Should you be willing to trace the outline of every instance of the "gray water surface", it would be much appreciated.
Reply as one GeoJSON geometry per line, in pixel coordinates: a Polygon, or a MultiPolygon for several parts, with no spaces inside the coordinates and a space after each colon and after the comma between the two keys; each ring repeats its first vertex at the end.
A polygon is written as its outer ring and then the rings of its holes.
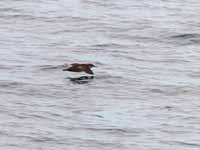
{"type": "Polygon", "coordinates": [[[199,99],[200,83],[200,29],[200,0],[160,0],[156,1],[136,0],[38,0],[31,1],[24,0],[0,0],[0,118],[0,149],[15,150],[200,150],[200,103],[199,99]],[[69,73],[62,71],[64,63],[93,63],[98,67],[94,68],[95,77],[87,82],[82,83],[70,81],[68,77],[69,73]]]}

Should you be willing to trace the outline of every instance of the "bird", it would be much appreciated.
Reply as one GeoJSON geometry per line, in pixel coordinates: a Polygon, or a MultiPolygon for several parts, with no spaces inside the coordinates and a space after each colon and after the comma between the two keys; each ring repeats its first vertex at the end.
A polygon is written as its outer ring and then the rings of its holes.
{"type": "Polygon", "coordinates": [[[84,72],[90,74],[92,74],[93,76],[94,72],[90,69],[93,67],[97,67],[93,64],[89,64],[91,63],[86,64],[72,63],[74,64],[69,64],[71,65],[67,68],[63,69],[63,71],[78,72],[84,72]]]}

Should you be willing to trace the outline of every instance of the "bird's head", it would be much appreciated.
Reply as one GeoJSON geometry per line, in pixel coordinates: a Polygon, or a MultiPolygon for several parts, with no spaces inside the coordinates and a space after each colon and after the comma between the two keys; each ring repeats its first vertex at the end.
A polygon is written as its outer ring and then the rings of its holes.
{"type": "Polygon", "coordinates": [[[90,68],[95,67],[97,67],[93,64],[88,64],[88,65],[90,68]]]}

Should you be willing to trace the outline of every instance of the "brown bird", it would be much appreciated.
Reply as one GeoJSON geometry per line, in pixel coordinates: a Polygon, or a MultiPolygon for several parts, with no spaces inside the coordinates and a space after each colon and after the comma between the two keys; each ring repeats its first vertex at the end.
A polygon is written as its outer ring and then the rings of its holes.
{"type": "Polygon", "coordinates": [[[71,64],[69,68],[66,68],[62,70],[64,71],[79,72],[84,72],[90,74],[94,74],[92,70],[90,69],[93,67],[95,67],[95,65],[91,64],[84,64],[74,63],[72,64],[71,64]]]}

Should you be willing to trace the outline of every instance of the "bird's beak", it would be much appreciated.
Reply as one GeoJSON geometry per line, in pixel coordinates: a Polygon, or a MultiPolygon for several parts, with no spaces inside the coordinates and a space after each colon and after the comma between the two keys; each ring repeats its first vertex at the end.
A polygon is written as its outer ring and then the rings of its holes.
{"type": "Polygon", "coordinates": [[[63,71],[67,71],[67,69],[63,69],[63,71]]]}

